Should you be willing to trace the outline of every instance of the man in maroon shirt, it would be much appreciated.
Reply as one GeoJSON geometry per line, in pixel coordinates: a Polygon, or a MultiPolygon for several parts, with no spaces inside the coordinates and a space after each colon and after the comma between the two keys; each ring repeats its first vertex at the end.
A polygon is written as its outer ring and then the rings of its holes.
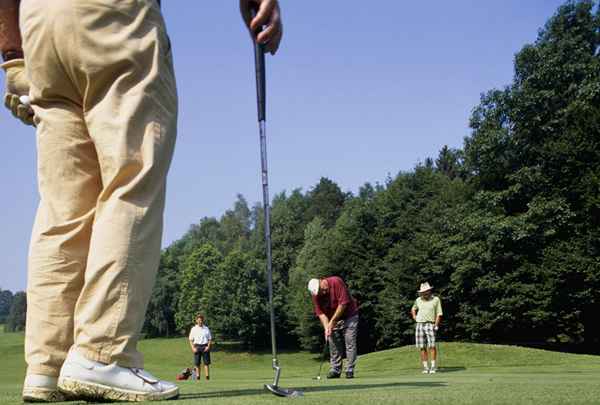
{"type": "Polygon", "coordinates": [[[331,367],[327,378],[339,378],[342,370],[342,355],[345,345],[347,363],[346,368],[346,378],[353,378],[357,354],[357,347],[356,343],[358,324],[358,306],[356,300],[350,295],[344,281],[339,277],[334,276],[321,279],[311,279],[308,284],[316,314],[323,325],[326,341],[330,346],[330,361],[331,367]]]}

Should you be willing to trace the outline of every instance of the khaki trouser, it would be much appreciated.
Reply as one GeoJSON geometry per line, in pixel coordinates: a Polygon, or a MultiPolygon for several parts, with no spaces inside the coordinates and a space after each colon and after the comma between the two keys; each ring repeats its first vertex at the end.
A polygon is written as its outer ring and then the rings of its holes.
{"type": "Polygon", "coordinates": [[[40,202],[31,239],[27,294],[28,302],[25,350],[29,373],[57,376],[70,347],[91,360],[142,368],[142,357],[136,347],[159,262],[165,197],[165,182],[176,138],[177,96],[169,42],[159,8],[155,0],[22,0],[20,17],[27,72],[32,86],[30,94],[36,117],[40,202]]]}

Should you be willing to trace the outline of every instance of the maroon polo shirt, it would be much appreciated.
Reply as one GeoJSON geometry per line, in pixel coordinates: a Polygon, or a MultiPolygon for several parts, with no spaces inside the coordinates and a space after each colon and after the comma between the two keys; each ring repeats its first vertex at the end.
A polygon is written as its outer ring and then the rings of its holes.
{"type": "Polygon", "coordinates": [[[345,284],[341,278],[337,276],[334,276],[325,278],[329,286],[328,292],[324,295],[311,296],[317,317],[324,313],[330,320],[332,318],[339,305],[348,305],[342,315],[341,319],[347,319],[359,313],[358,310],[357,301],[351,297],[345,284]]]}

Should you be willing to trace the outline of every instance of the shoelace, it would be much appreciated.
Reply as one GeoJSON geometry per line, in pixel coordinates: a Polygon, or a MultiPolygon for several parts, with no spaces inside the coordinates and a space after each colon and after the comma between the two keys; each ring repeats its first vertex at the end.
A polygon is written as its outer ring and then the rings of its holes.
{"type": "Polygon", "coordinates": [[[159,383],[160,381],[144,371],[143,369],[135,368],[130,368],[129,370],[135,375],[141,379],[145,382],[152,385],[159,383]]]}

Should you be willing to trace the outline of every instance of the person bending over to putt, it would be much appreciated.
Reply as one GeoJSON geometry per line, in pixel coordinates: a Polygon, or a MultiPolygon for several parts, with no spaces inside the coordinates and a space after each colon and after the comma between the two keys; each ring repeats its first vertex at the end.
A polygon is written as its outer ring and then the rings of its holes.
{"type": "Polygon", "coordinates": [[[204,316],[200,314],[196,318],[196,325],[192,327],[189,336],[189,340],[192,351],[194,354],[194,362],[196,373],[196,375],[199,381],[201,378],[201,371],[200,366],[203,361],[204,365],[205,377],[209,381],[209,365],[211,364],[210,351],[212,344],[212,336],[210,330],[204,323],[204,316]]]}
{"type": "Polygon", "coordinates": [[[330,369],[327,378],[339,378],[342,370],[342,356],[345,345],[346,359],[346,378],[353,378],[357,355],[357,335],[359,316],[357,301],[352,297],[341,277],[334,276],[321,279],[311,279],[308,284],[308,289],[312,297],[315,312],[322,324],[326,341],[329,345],[331,354],[330,361],[330,369]]]}
{"type": "Polygon", "coordinates": [[[440,324],[443,313],[439,297],[431,295],[433,287],[427,282],[421,284],[418,292],[420,296],[416,300],[411,310],[411,314],[414,321],[416,321],[415,338],[417,348],[420,350],[420,356],[423,366],[423,374],[432,373],[437,373],[436,360],[437,356],[435,336],[440,324]],[[431,354],[431,365],[428,364],[428,348],[431,354]]]}
{"type": "MultiPolygon", "coordinates": [[[[170,43],[158,0],[0,0],[0,52],[4,63],[0,66],[6,73],[5,105],[20,121],[37,126],[39,204],[31,239],[28,268],[25,356],[27,368],[23,391],[23,401],[58,401],[67,398],[131,401],[170,399],[178,395],[178,386],[156,378],[143,369],[143,360],[137,345],[159,263],[167,176],[175,143],[178,103],[170,43]]],[[[243,19],[253,33],[261,25],[267,26],[257,38],[271,54],[277,51],[282,34],[278,0],[239,0],[243,19]],[[251,7],[258,7],[258,14],[251,19],[251,7]]],[[[168,5],[185,11],[188,2],[172,1],[168,5]]],[[[209,20],[211,15],[200,16],[209,20]]]]}

